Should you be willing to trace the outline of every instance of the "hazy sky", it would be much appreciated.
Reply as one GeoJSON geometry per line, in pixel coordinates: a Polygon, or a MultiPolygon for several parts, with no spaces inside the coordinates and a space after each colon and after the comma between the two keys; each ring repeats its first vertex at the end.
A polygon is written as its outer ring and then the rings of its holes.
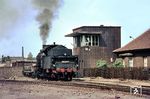
{"type": "MultiPolygon", "coordinates": [[[[52,24],[52,28],[49,35],[47,42],[49,44],[53,44],[51,43],[56,42],[58,44],[62,44],[68,47],[68,48],[72,48],[72,38],[64,37],[65,34],[71,33],[73,28],[76,28],[82,26],[92,26],[92,25],[96,26],[103,25],[101,24],[108,26],[121,26],[122,31],[121,36],[121,41],[122,46],[126,44],[132,40],[133,39],[129,38],[130,35],[135,38],[140,35],[145,31],[150,28],[150,14],[149,12],[150,8],[149,3],[150,5],[150,0],[64,0],[63,3],[59,9],[56,18],[55,17],[52,24]]],[[[6,55],[15,56],[21,56],[21,47],[24,46],[25,50],[25,55],[27,56],[29,52],[32,52],[35,57],[43,45],[40,37],[39,34],[39,25],[37,21],[36,20],[36,16],[38,11],[35,9],[31,3],[32,0],[0,0],[0,55],[3,55],[8,56],[6,55]]],[[[45,0],[43,0],[44,3],[45,0]]]]}

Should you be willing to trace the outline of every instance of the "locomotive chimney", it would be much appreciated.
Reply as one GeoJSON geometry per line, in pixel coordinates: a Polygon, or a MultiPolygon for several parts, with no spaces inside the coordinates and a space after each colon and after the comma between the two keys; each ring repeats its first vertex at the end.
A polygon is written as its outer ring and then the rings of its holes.
{"type": "Polygon", "coordinates": [[[47,45],[45,44],[41,47],[45,48],[51,45],[47,45]]]}
{"type": "Polygon", "coordinates": [[[47,46],[43,44],[42,47],[45,48],[47,46]]]}
{"type": "MultiPolygon", "coordinates": [[[[47,44],[49,45],[44,44],[43,43],[42,47],[45,48],[51,45],[47,44]]],[[[53,41],[53,45],[56,45],[55,41],[54,43],[53,41]]]]}

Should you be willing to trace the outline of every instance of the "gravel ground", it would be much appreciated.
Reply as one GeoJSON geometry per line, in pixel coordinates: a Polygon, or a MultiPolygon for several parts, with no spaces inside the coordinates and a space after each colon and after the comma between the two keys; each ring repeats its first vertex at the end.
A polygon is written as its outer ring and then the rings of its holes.
{"type": "Polygon", "coordinates": [[[86,77],[84,78],[79,78],[79,79],[84,81],[85,82],[101,83],[110,84],[116,85],[115,84],[121,85],[132,86],[150,86],[150,80],[126,80],[112,79],[105,79],[101,77],[97,77],[89,78],[91,77],[86,77]]]}
{"type": "Polygon", "coordinates": [[[132,95],[128,93],[113,91],[112,89],[111,91],[105,90],[94,89],[88,88],[84,88],[68,86],[60,86],[45,84],[36,85],[32,85],[12,84],[0,83],[0,99],[115,99],[115,96],[121,97],[117,99],[150,99],[150,97],[148,96],[144,96],[144,97],[132,95]]]}

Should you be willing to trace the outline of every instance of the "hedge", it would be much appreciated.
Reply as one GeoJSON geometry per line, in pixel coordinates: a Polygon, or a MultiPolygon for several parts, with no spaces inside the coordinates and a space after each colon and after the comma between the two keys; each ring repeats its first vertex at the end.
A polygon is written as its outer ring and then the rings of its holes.
{"type": "Polygon", "coordinates": [[[86,77],[101,77],[110,79],[113,78],[117,78],[128,79],[132,79],[145,80],[149,80],[150,78],[150,68],[146,68],[140,67],[141,68],[134,67],[130,68],[132,67],[121,68],[123,67],[102,67],[100,68],[85,68],[83,71],[83,76],[86,77]]]}

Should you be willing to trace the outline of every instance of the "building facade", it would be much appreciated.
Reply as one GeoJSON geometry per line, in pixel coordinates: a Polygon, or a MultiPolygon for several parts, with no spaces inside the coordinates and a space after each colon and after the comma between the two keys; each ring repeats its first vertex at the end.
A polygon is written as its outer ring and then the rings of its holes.
{"type": "Polygon", "coordinates": [[[128,43],[128,44],[121,48],[117,49],[113,51],[117,56],[118,58],[122,58],[123,59],[123,63],[124,67],[150,67],[150,28],[149,30],[145,32],[141,35],[132,41],[128,43]]]}
{"type": "Polygon", "coordinates": [[[66,37],[73,37],[73,46],[74,46],[73,50],[73,54],[78,56],[79,60],[80,71],[81,70],[85,68],[92,68],[96,67],[96,63],[99,59],[106,60],[108,62],[112,62],[115,57],[114,53],[112,53],[112,51],[118,48],[120,48],[121,44],[121,27],[117,26],[106,26],[100,25],[102,26],[84,26],[77,28],[73,29],[73,33],[66,35],[66,37]]]}

